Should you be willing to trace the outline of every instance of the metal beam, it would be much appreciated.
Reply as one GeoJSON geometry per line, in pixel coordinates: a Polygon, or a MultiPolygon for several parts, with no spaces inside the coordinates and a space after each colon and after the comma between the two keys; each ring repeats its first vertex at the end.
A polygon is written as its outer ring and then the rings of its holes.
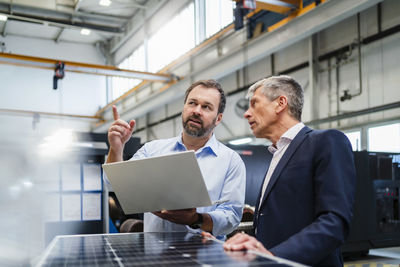
{"type": "Polygon", "coordinates": [[[0,15],[1,14],[7,15],[10,20],[15,19],[13,20],[18,20],[28,22],[38,23],[43,24],[47,24],[53,26],[64,28],[78,29],[87,28],[96,31],[115,34],[120,34],[122,30],[118,27],[112,27],[93,24],[77,22],[73,23],[68,21],[57,21],[48,19],[38,18],[23,16],[16,15],[5,13],[1,13],[0,11],[0,15]]]}
{"type": "MultiPolygon", "coordinates": [[[[250,41],[244,45],[238,46],[222,56],[208,62],[203,66],[196,69],[193,73],[189,73],[186,77],[190,77],[196,80],[206,77],[219,79],[244,67],[243,56],[243,49],[247,49],[248,57],[246,64],[250,65],[257,61],[285,48],[326,28],[334,24],[358,13],[382,1],[383,0],[336,0],[334,1],[326,1],[320,4],[315,8],[305,13],[273,31],[250,41]]],[[[123,114],[121,114],[122,118],[137,118],[158,107],[175,100],[183,96],[185,91],[184,85],[190,84],[190,79],[186,78],[173,85],[167,90],[157,93],[138,103],[123,114]]],[[[94,131],[98,132],[105,131],[111,123],[112,119],[111,109],[109,107],[105,112],[104,116],[108,121],[103,124],[95,127],[94,131]]]]}
{"type": "Polygon", "coordinates": [[[76,3],[74,7],[74,11],[78,11],[80,7],[80,5],[82,1],[80,0],[76,0],[76,3]]]}
{"type": "Polygon", "coordinates": [[[259,0],[261,1],[256,1],[256,4],[257,8],[265,9],[266,10],[281,14],[287,14],[292,11],[296,9],[297,7],[287,3],[276,0],[259,0]]]}
{"type": "Polygon", "coordinates": [[[117,34],[122,33],[124,29],[121,25],[125,24],[128,18],[109,15],[86,13],[78,11],[59,11],[33,7],[28,7],[20,5],[13,5],[11,10],[11,4],[0,3],[0,14],[6,15],[11,19],[19,20],[28,22],[43,23],[47,23],[56,26],[74,28],[82,28],[82,27],[98,31],[117,34]],[[90,20],[93,22],[86,22],[90,20]]]}
{"type": "Polygon", "coordinates": [[[7,24],[8,20],[7,19],[4,23],[1,34],[3,37],[6,37],[6,33],[7,35],[6,30],[7,24]]]}
{"type": "Polygon", "coordinates": [[[112,21],[116,23],[126,23],[126,21],[130,18],[129,16],[125,16],[108,14],[107,15],[99,13],[90,12],[90,13],[82,11],[76,11],[72,12],[64,11],[65,13],[79,17],[81,17],[84,19],[95,19],[108,21],[112,21]]]}
{"type": "Polygon", "coordinates": [[[280,2],[284,2],[288,4],[292,5],[298,8],[300,8],[303,1],[304,0],[280,0],[280,2]]]}
{"type": "Polygon", "coordinates": [[[291,4],[291,3],[287,1],[275,0],[257,0],[259,1],[255,1],[258,2],[268,4],[274,5],[277,6],[293,8],[295,8],[295,6],[291,4]]]}
{"type": "Polygon", "coordinates": [[[62,9],[64,10],[56,10],[44,8],[29,6],[18,4],[9,4],[0,2],[0,12],[18,15],[24,15],[22,14],[32,15],[36,17],[51,17],[63,20],[69,19],[72,16],[80,17],[84,19],[95,19],[103,21],[113,22],[118,24],[125,23],[130,17],[124,16],[120,16],[109,14],[98,13],[92,12],[87,12],[75,10],[74,9],[68,10],[62,9]]]}
{"type": "Polygon", "coordinates": [[[379,106],[368,108],[361,110],[349,112],[342,114],[334,116],[321,119],[318,119],[307,122],[305,122],[305,124],[310,125],[317,125],[325,123],[337,121],[358,116],[367,115],[372,113],[384,111],[392,109],[400,108],[400,102],[396,102],[392,103],[379,106]]]}
{"type": "Polygon", "coordinates": [[[64,28],[61,28],[54,41],[57,43],[59,43],[61,39],[61,36],[64,31],[64,28]]]}
{"type": "Polygon", "coordinates": [[[318,58],[319,50],[318,38],[318,34],[315,34],[309,37],[309,62],[308,60],[309,66],[309,89],[311,93],[311,103],[313,103],[312,108],[312,119],[315,119],[319,117],[319,102],[320,96],[319,92],[320,92],[318,80],[319,66],[318,58]]]}
{"type": "Polygon", "coordinates": [[[168,74],[162,74],[145,72],[122,69],[113,66],[99,65],[75,62],[71,62],[67,61],[44,58],[35,57],[13,54],[4,53],[0,53],[0,63],[23,66],[55,70],[55,64],[59,62],[65,62],[65,71],[80,73],[108,76],[122,77],[127,78],[134,78],[144,80],[154,81],[169,82],[173,80],[173,76],[168,74]]]}
{"type": "Polygon", "coordinates": [[[55,113],[50,112],[34,111],[23,110],[7,109],[0,109],[0,112],[3,113],[15,113],[23,115],[33,115],[33,116],[37,114],[40,115],[47,116],[66,117],[84,119],[88,119],[101,120],[103,119],[99,116],[80,115],[76,114],[55,113]]]}
{"type": "Polygon", "coordinates": [[[124,3],[125,5],[130,6],[141,9],[145,9],[144,10],[148,8],[144,5],[139,4],[134,1],[131,2],[127,3],[124,3]]]}

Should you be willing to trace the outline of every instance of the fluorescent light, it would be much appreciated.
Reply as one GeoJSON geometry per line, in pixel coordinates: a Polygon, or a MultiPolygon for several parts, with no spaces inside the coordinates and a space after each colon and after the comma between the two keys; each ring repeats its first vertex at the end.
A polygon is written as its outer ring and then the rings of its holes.
{"type": "Polygon", "coordinates": [[[92,141],[90,142],[74,142],[72,145],[75,147],[94,148],[92,149],[108,149],[107,144],[104,142],[96,142],[92,141]]]}
{"type": "Polygon", "coordinates": [[[33,183],[31,181],[27,180],[26,180],[22,182],[23,186],[27,188],[31,188],[33,185],[33,183]]]}
{"type": "Polygon", "coordinates": [[[104,6],[110,6],[112,2],[109,0],[100,0],[99,5],[104,6]]]}
{"type": "Polygon", "coordinates": [[[252,142],[253,139],[250,137],[244,137],[246,138],[242,138],[229,141],[229,144],[234,145],[239,145],[246,144],[252,142]]]}
{"type": "Polygon", "coordinates": [[[7,21],[8,17],[5,15],[1,15],[0,13],[0,21],[7,21]]]}
{"type": "Polygon", "coordinates": [[[91,31],[88,29],[84,28],[80,30],[82,31],[80,33],[83,35],[89,35],[91,31]]]}
{"type": "Polygon", "coordinates": [[[70,149],[75,138],[74,134],[73,134],[72,130],[68,129],[61,129],[56,132],[52,135],[48,136],[44,138],[44,142],[39,145],[39,152],[40,152],[42,156],[52,156],[54,157],[68,151],[70,149]]]}
{"type": "Polygon", "coordinates": [[[88,142],[77,142],[72,144],[74,145],[72,146],[79,147],[93,148],[93,144],[88,142]]]}

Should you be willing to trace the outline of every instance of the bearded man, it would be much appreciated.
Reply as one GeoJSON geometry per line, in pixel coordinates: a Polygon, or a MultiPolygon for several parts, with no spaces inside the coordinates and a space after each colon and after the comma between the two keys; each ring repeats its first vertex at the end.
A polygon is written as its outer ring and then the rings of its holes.
{"type": "MultiPolygon", "coordinates": [[[[239,225],[242,215],[245,193],[245,179],[246,175],[244,163],[238,154],[218,141],[213,134],[214,128],[221,122],[226,102],[225,94],[219,83],[214,80],[201,80],[192,84],[187,90],[185,94],[182,116],[183,131],[178,136],[168,139],[155,140],[147,143],[135,153],[132,159],[137,159],[165,155],[181,151],[194,150],[196,157],[205,181],[208,192],[212,201],[221,200],[230,200],[227,202],[212,206],[178,210],[166,210],[144,214],[144,232],[154,232],[193,231],[197,232],[206,231],[222,240],[239,225]]],[[[122,161],[122,155],[124,146],[131,136],[136,122],[132,120],[128,123],[120,119],[117,109],[113,106],[114,121],[109,129],[108,136],[110,147],[107,163],[122,161]]]]}

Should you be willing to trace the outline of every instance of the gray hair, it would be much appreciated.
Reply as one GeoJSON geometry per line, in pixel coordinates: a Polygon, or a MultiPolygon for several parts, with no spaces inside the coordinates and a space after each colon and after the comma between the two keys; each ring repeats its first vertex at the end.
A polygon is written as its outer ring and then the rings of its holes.
{"type": "Polygon", "coordinates": [[[278,76],[272,76],[258,81],[249,88],[246,97],[248,100],[252,97],[257,89],[260,88],[261,92],[271,101],[276,99],[282,95],[286,96],[288,100],[289,113],[295,118],[300,121],[304,102],[304,93],[302,88],[299,83],[289,76],[283,75],[278,76]]]}

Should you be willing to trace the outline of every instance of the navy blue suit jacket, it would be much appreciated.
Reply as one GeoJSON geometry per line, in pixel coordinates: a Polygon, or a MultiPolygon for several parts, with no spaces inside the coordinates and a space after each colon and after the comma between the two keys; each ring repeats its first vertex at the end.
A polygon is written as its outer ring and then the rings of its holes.
{"type": "Polygon", "coordinates": [[[269,250],[276,256],[309,265],[328,266],[343,266],[340,246],[347,237],[352,216],[355,189],[356,175],[351,145],[346,136],[341,132],[336,130],[313,130],[305,126],[292,141],[278,164],[271,177],[262,201],[260,201],[261,189],[257,202],[254,220],[254,226],[256,230],[256,238],[269,250]]]}

